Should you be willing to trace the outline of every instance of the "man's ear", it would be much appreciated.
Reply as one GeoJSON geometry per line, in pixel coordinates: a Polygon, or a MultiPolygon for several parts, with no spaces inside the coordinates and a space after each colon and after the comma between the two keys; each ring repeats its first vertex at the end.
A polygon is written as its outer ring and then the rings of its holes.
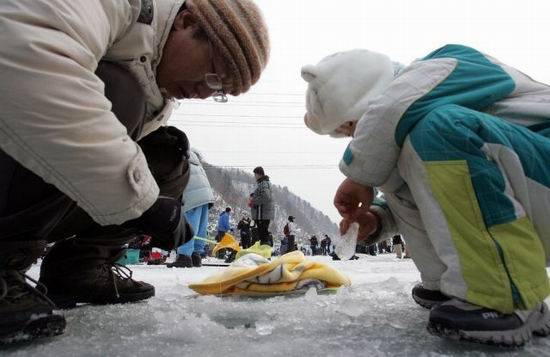
{"type": "Polygon", "coordinates": [[[196,18],[190,11],[186,9],[178,13],[173,23],[172,29],[177,30],[185,29],[191,26],[192,27],[196,27],[198,26],[198,22],[196,18]]]}

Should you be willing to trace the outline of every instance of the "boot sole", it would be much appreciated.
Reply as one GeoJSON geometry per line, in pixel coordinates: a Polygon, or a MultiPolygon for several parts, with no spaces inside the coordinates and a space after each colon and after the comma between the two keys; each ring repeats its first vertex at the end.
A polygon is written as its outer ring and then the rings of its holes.
{"type": "Polygon", "coordinates": [[[62,295],[57,295],[51,294],[47,296],[55,303],[55,305],[60,309],[70,309],[74,308],[79,304],[105,305],[112,304],[120,304],[137,302],[143,300],[150,298],[155,296],[155,290],[151,289],[146,291],[132,294],[126,294],[122,295],[118,298],[110,299],[95,299],[75,297],[62,295]]]}
{"type": "Polygon", "coordinates": [[[0,336],[0,345],[5,345],[25,342],[36,339],[41,338],[51,337],[63,334],[66,326],[66,320],[62,315],[54,314],[50,314],[45,316],[41,316],[31,320],[18,331],[6,335],[0,336]]]}
{"type": "Polygon", "coordinates": [[[440,301],[428,300],[418,297],[413,294],[412,297],[415,302],[419,305],[429,310],[440,305],[446,301],[448,301],[449,300],[440,301]]]}
{"type": "Polygon", "coordinates": [[[428,331],[433,335],[459,341],[465,341],[490,345],[509,348],[516,348],[521,347],[531,340],[533,335],[540,337],[545,337],[550,335],[550,313],[546,304],[543,303],[542,310],[532,314],[522,326],[516,329],[500,331],[468,331],[450,327],[443,324],[430,321],[427,327],[428,331]]]}

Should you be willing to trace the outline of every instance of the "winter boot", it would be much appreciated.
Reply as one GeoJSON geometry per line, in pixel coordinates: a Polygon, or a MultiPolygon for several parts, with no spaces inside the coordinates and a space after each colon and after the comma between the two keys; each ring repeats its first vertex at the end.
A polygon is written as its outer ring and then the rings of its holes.
{"type": "Polygon", "coordinates": [[[65,328],[65,318],[61,315],[53,312],[55,305],[44,294],[45,288],[39,284],[34,287],[27,283],[27,279],[37,284],[37,282],[26,276],[25,272],[38,257],[43,253],[45,246],[44,241],[31,241],[27,242],[0,242],[0,344],[4,344],[27,341],[37,338],[53,336],[62,334],[65,328]]]}
{"type": "Polygon", "coordinates": [[[167,267],[170,268],[176,267],[177,268],[192,268],[193,266],[192,256],[182,255],[177,255],[176,260],[175,262],[167,264],[167,267]]]}
{"type": "Polygon", "coordinates": [[[198,253],[200,252],[193,252],[191,256],[192,262],[193,267],[201,267],[202,265],[202,259],[200,254],[198,253]]]}
{"type": "Polygon", "coordinates": [[[434,307],[439,305],[444,302],[451,299],[437,290],[429,290],[424,288],[421,284],[416,284],[412,290],[412,296],[414,301],[419,305],[425,308],[430,309],[434,307]]]}
{"type": "Polygon", "coordinates": [[[228,254],[225,260],[223,261],[226,263],[231,263],[235,260],[237,253],[237,251],[230,249],[228,254]]]}
{"type": "Polygon", "coordinates": [[[109,304],[133,302],[146,299],[155,295],[155,290],[152,285],[132,279],[132,271],[126,267],[115,263],[124,253],[124,245],[134,238],[130,231],[121,231],[118,226],[110,232],[108,228],[103,228],[102,233],[91,237],[85,237],[69,238],[54,245],[43,261],[41,268],[40,280],[48,289],[48,295],[59,308],[70,308],[75,307],[77,303],[109,304]]]}
{"type": "Polygon", "coordinates": [[[548,336],[550,332],[550,313],[547,305],[543,302],[530,311],[518,310],[511,314],[504,314],[487,308],[479,307],[457,299],[452,299],[431,310],[429,320],[428,331],[435,335],[456,340],[462,340],[505,347],[521,347],[532,338],[533,334],[540,336],[548,336]]]}

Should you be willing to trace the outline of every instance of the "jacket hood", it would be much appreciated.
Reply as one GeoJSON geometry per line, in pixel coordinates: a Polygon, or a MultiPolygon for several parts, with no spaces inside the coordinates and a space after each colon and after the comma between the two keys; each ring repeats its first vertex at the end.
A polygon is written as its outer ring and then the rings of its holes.
{"type": "Polygon", "coordinates": [[[304,119],[307,127],[316,133],[322,135],[341,136],[334,130],[347,121],[358,121],[366,110],[369,100],[378,94],[393,80],[395,71],[393,62],[385,55],[367,50],[357,49],[349,51],[336,53],[325,58],[316,65],[307,65],[301,68],[301,76],[308,84],[306,95],[306,106],[307,112],[304,119]]]}

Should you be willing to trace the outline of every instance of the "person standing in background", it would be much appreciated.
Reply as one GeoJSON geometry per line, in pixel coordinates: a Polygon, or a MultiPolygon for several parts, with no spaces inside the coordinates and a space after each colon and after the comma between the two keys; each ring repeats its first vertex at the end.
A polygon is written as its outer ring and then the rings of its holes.
{"type": "Polygon", "coordinates": [[[317,255],[318,240],[316,236],[314,234],[310,239],[310,244],[311,252],[312,256],[317,255]]]}
{"type": "Polygon", "coordinates": [[[250,218],[248,217],[243,217],[239,222],[237,226],[237,228],[240,232],[240,244],[243,249],[248,249],[251,245],[251,235],[250,237],[251,225],[250,218]]]}
{"type": "Polygon", "coordinates": [[[231,209],[230,207],[226,207],[225,211],[221,213],[219,217],[217,229],[218,229],[218,233],[216,237],[216,241],[220,242],[226,232],[230,231],[230,215],[231,209]]]}
{"type": "Polygon", "coordinates": [[[287,242],[287,249],[284,253],[290,252],[295,250],[295,236],[296,226],[294,222],[294,217],[292,216],[288,216],[288,221],[283,230],[283,232],[287,242]]]}
{"type": "Polygon", "coordinates": [[[394,252],[396,253],[396,258],[401,259],[402,259],[403,245],[402,239],[400,235],[394,235],[392,239],[392,243],[394,248],[394,252]]]}
{"type": "Polygon", "coordinates": [[[257,184],[256,190],[251,194],[250,201],[252,218],[254,219],[258,228],[258,234],[261,245],[268,245],[270,239],[268,230],[270,222],[274,217],[274,210],[272,197],[271,184],[269,177],[265,173],[262,167],[258,166],[253,170],[257,184]]]}

